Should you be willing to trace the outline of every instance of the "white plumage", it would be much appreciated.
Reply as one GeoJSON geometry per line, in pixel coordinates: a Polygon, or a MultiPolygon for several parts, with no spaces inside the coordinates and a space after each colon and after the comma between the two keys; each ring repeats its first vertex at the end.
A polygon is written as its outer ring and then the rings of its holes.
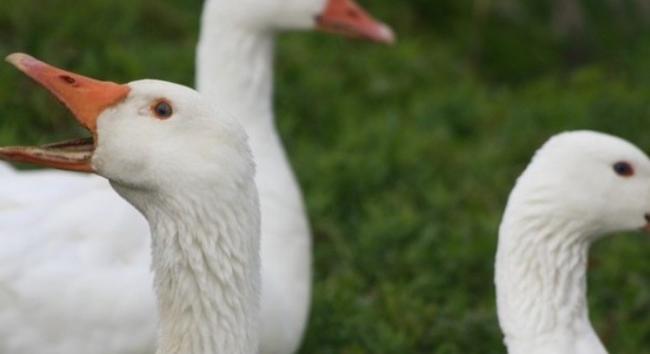
{"type": "Polygon", "coordinates": [[[18,174],[10,173],[0,176],[2,201],[10,200],[10,205],[1,209],[0,260],[0,353],[35,353],[54,354],[90,352],[101,353],[133,353],[150,352],[155,340],[156,315],[151,283],[148,228],[140,214],[123,200],[110,192],[108,182],[95,176],[55,171],[38,171],[18,174]]]}
{"type": "Polygon", "coordinates": [[[650,161],[646,155],[630,143],[612,136],[588,131],[580,131],[560,134],[552,138],[537,152],[529,165],[519,178],[509,198],[500,228],[495,275],[499,321],[510,354],[605,354],[606,350],[592,327],[589,319],[586,295],[586,273],[589,247],[595,240],[609,233],[647,228],[650,215],[650,161]]]}
{"type": "MultiPolygon", "coordinates": [[[[6,159],[65,169],[93,171],[109,179],[114,189],[145,215],[151,229],[151,249],[157,308],[149,310],[160,314],[156,354],[258,354],[259,322],[260,264],[259,253],[260,219],[252,157],[243,128],[227,115],[218,112],[194,90],[174,84],[151,80],[138,81],[123,85],[96,81],[52,67],[23,54],[13,54],[8,60],[56,95],[71,109],[78,121],[90,131],[94,139],[60,143],[53,147],[16,147],[0,148],[0,156],[6,159]]],[[[7,320],[53,320],[71,310],[67,304],[58,307],[49,303],[59,297],[67,298],[72,294],[91,296],[96,301],[91,305],[113,304],[113,311],[129,312],[137,301],[116,304],[111,286],[122,285],[121,292],[138,300],[141,275],[132,278],[133,272],[122,275],[119,268],[104,267],[92,253],[98,245],[90,247],[91,254],[85,254],[85,238],[49,241],[43,236],[32,241],[46,242],[46,246],[12,243],[7,238],[4,245],[25,258],[3,269],[4,280],[16,276],[11,289],[22,295],[33,293],[32,282],[25,284],[20,281],[26,274],[49,291],[48,298],[19,299],[22,306],[4,314],[7,320]],[[41,265],[40,259],[48,256],[47,248],[52,248],[75,259],[41,265]],[[75,271],[70,265],[87,263],[86,256],[97,273],[75,271]],[[84,276],[103,276],[114,284],[106,283],[103,287],[83,279],[84,276]],[[74,277],[64,286],[42,282],[62,275],[74,277]],[[43,309],[38,299],[48,302],[43,309]],[[69,248],[80,243],[80,248],[69,248]]],[[[86,322],[96,333],[112,326],[125,327],[109,315],[102,319],[93,311],[104,309],[85,306],[82,301],[75,310],[77,318],[92,318],[99,323],[86,322]]],[[[0,345],[3,353],[12,353],[31,342],[42,340],[37,332],[24,331],[0,345]]],[[[68,331],[79,323],[60,323],[60,331],[68,331]]],[[[131,323],[126,326],[135,334],[143,323],[131,323]]],[[[65,343],[61,342],[53,351],[66,352],[65,343]]],[[[16,294],[8,291],[2,294],[9,302],[16,294]]],[[[95,236],[116,237],[107,233],[95,236]]],[[[90,353],[98,348],[88,348],[90,353]]]]}
{"type": "MultiPolygon", "coordinates": [[[[98,177],[51,171],[19,172],[3,165],[0,169],[0,241],[8,247],[0,251],[0,350],[14,354],[133,353],[151,352],[155,341],[156,314],[149,267],[151,262],[147,224],[140,214],[115,194],[106,181],[98,177]],[[23,316],[27,307],[32,315],[23,316]]],[[[285,29],[338,28],[337,32],[389,43],[394,38],[388,27],[373,20],[349,0],[243,1],[208,0],[205,4],[197,62],[197,87],[215,106],[239,120],[248,134],[258,168],[256,182],[260,193],[262,216],[262,306],[261,353],[287,354],[297,350],[306,322],[309,305],[311,276],[311,240],[301,194],[274,126],[272,107],[272,71],[274,38],[277,31],[285,29]],[[348,8],[355,8],[350,18],[346,18],[348,8]]]]}

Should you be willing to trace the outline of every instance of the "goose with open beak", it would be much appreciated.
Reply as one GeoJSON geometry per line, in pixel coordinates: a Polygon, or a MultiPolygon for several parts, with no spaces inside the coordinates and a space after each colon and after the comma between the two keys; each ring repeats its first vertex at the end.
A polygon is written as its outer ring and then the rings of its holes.
{"type": "MultiPolygon", "coordinates": [[[[110,180],[112,187],[146,217],[151,229],[151,248],[154,285],[160,317],[156,354],[258,354],[260,270],[259,252],[260,220],[252,157],[243,128],[229,116],[219,112],[197,92],[187,87],[156,80],[142,80],[123,85],[95,80],[55,68],[24,54],[13,54],[8,60],[48,90],[69,108],[79,123],[89,131],[93,138],[81,141],[65,142],[38,148],[13,147],[0,149],[0,158],[68,170],[93,172],[110,180]]],[[[22,266],[10,276],[12,265],[3,263],[0,273],[0,288],[10,293],[0,308],[0,336],[7,320],[25,330],[14,337],[0,337],[0,353],[23,353],[22,344],[34,333],[24,325],[34,316],[32,311],[42,305],[16,275],[23,271],[44,272],[42,260],[32,262],[30,250],[51,245],[34,242],[26,253],[15,255],[22,266]]],[[[66,300],[55,295],[66,290],[58,283],[41,282],[39,290],[49,292],[51,304],[66,300]]],[[[73,310],[78,320],[84,319],[84,298],[89,289],[76,287],[70,290],[79,292],[78,308],[73,310]]],[[[78,269],[78,273],[94,278],[98,284],[116,279],[103,279],[102,269],[78,269]]],[[[88,353],[109,353],[105,347],[88,348],[88,353]]],[[[49,264],[48,273],[59,273],[61,264],[49,264]]],[[[71,247],[86,240],[73,239],[63,246],[71,247]]],[[[3,238],[2,252],[11,247],[10,240],[3,238]]],[[[61,330],[73,328],[79,324],[67,322],[61,330]]],[[[60,353],[66,353],[65,348],[53,347],[60,353]]],[[[103,321],[112,322],[111,315],[103,321]]],[[[35,337],[38,342],[48,338],[35,337]]],[[[126,286],[119,291],[129,292],[126,286]]],[[[75,258],[67,262],[74,265],[75,258]]],[[[97,328],[101,323],[90,325],[97,328]]]]}

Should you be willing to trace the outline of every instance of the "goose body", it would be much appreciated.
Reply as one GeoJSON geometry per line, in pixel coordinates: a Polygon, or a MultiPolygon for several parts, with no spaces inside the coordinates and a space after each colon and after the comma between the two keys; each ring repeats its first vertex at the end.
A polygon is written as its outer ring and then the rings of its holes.
{"type": "MultiPolygon", "coordinates": [[[[1,158],[63,169],[95,172],[109,179],[113,188],[146,217],[151,230],[152,267],[160,321],[156,354],[253,354],[258,352],[260,272],[259,249],[260,221],[257,192],[254,181],[254,166],[245,133],[237,122],[218,112],[194,90],[170,83],[151,80],[138,81],[123,85],[97,81],[52,67],[26,55],[16,54],[8,58],[14,65],[59,97],[73,112],[78,121],[92,133],[93,140],[66,142],[42,148],[14,147],[0,149],[1,158]],[[73,82],[60,80],[62,76],[72,78],[73,82]]],[[[30,316],[30,308],[22,308],[22,316],[30,316]]],[[[88,289],[81,288],[59,290],[83,292],[88,289]]],[[[13,352],[6,345],[2,352],[13,352]]],[[[78,316],[84,316],[80,308],[78,316]]]]}
{"type": "Polygon", "coordinates": [[[630,143],[616,137],[589,131],[580,131],[560,134],[552,138],[537,152],[529,165],[520,177],[510,195],[500,228],[495,274],[499,322],[509,354],[601,354],[608,353],[590,323],[586,296],[587,290],[586,275],[589,246],[598,239],[609,233],[647,228],[650,220],[650,161],[644,153],[630,143]]]}
{"type": "MultiPolygon", "coordinates": [[[[3,232],[0,236],[2,264],[0,270],[0,352],[22,354],[38,352],[46,354],[91,352],[96,353],[128,353],[151,352],[154,346],[157,320],[150,268],[151,260],[148,238],[121,232],[125,228],[148,235],[148,226],[131,206],[107,192],[111,190],[107,182],[90,175],[45,173],[39,171],[19,174],[11,178],[14,196],[11,212],[4,210],[0,213],[3,232]],[[58,181],[66,181],[58,186],[60,193],[50,195],[45,203],[35,187],[52,181],[53,177],[58,181]],[[31,202],[27,213],[16,207],[21,205],[19,190],[29,191],[22,202],[41,200],[36,209],[31,202]],[[83,219],[76,219],[74,215],[83,215],[83,219]],[[72,334],[86,334],[83,338],[72,334]]],[[[52,193],[53,189],[45,188],[46,193],[52,193]]]]}
{"type": "MultiPolygon", "coordinates": [[[[151,352],[155,342],[155,329],[158,321],[149,266],[151,262],[147,222],[131,205],[116,195],[105,179],[92,175],[82,175],[60,171],[18,172],[9,167],[1,167],[0,173],[0,211],[0,242],[12,246],[0,256],[0,304],[0,350],[15,354],[134,353],[151,352]],[[30,308],[33,316],[21,316],[26,308],[30,308]]],[[[262,315],[260,353],[291,353],[297,351],[307,319],[311,282],[311,238],[300,191],[275,128],[272,106],[272,75],[274,36],[280,30],[322,28],[348,28],[342,33],[377,41],[392,41],[392,35],[387,27],[375,21],[349,0],[264,1],[260,0],[232,1],[209,0],[205,3],[197,61],[197,85],[199,90],[214,106],[238,119],[248,135],[257,165],[256,183],[260,192],[262,216],[262,315]],[[353,9],[354,19],[346,18],[347,9],[353,9]]]]}

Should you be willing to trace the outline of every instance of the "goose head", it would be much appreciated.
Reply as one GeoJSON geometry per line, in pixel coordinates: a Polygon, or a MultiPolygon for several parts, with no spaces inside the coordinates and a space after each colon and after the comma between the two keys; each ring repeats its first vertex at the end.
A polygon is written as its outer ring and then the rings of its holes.
{"type": "Polygon", "coordinates": [[[385,43],[392,43],[396,39],[390,27],[376,20],[353,0],[206,0],[203,23],[211,23],[230,24],[234,26],[266,31],[301,30],[317,29],[321,31],[340,34],[350,37],[385,43]]]}
{"type": "Polygon", "coordinates": [[[530,213],[537,216],[541,213],[554,220],[579,226],[588,236],[600,236],[608,233],[648,228],[650,217],[650,160],[639,148],[624,140],[610,135],[589,131],[576,131],[559,134],[552,138],[538,150],[528,167],[520,177],[511,195],[506,213],[530,213]]]}
{"type": "Polygon", "coordinates": [[[245,134],[238,123],[226,116],[216,113],[212,106],[195,91],[183,86],[157,80],[144,80],[121,84],[96,80],[56,68],[24,54],[12,54],[6,59],[57,97],[74,115],[78,122],[90,132],[91,137],[35,147],[7,147],[0,149],[0,158],[67,170],[96,173],[109,179],[112,183],[133,189],[162,190],[171,186],[175,188],[205,183],[212,185],[217,181],[237,182],[236,176],[243,176],[253,169],[245,134]]]}

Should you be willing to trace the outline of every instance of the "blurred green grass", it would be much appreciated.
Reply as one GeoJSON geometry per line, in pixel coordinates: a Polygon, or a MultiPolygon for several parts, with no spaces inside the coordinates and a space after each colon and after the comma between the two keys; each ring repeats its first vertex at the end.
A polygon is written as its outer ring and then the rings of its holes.
{"type": "MultiPolygon", "coordinates": [[[[276,106],[279,127],[304,191],[315,238],[315,282],[313,310],[302,353],[504,353],[495,313],[492,267],[499,221],[509,190],[535,149],[555,132],[571,129],[593,129],[619,135],[650,151],[650,38],[646,18],[629,6],[618,12],[609,11],[614,1],[594,1],[585,6],[586,27],[579,33],[559,34],[550,28],[552,10],[545,1],[527,1],[515,6],[509,0],[411,0],[407,1],[367,0],[361,4],[395,27],[400,39],[394,47],[373,46],[320,34],[285,34],[278,43],[276,106]]],[[[0,55],[21,50],[80,73],[121,82],[148,77],[193,84],[193,62],[201,0],[26,1],[6,0],[0,2],[0,55]]],[[[642,235],[624,235],[599,241],[592,253],[589,281],[591,314],[597,330],[612,353],[650,353],[650,242],[642,235]]],[[[75,134],[76,129],[67,112],[10,66],[1,65],[0,76],[0,145],[48,142],[75,134]]]]}

